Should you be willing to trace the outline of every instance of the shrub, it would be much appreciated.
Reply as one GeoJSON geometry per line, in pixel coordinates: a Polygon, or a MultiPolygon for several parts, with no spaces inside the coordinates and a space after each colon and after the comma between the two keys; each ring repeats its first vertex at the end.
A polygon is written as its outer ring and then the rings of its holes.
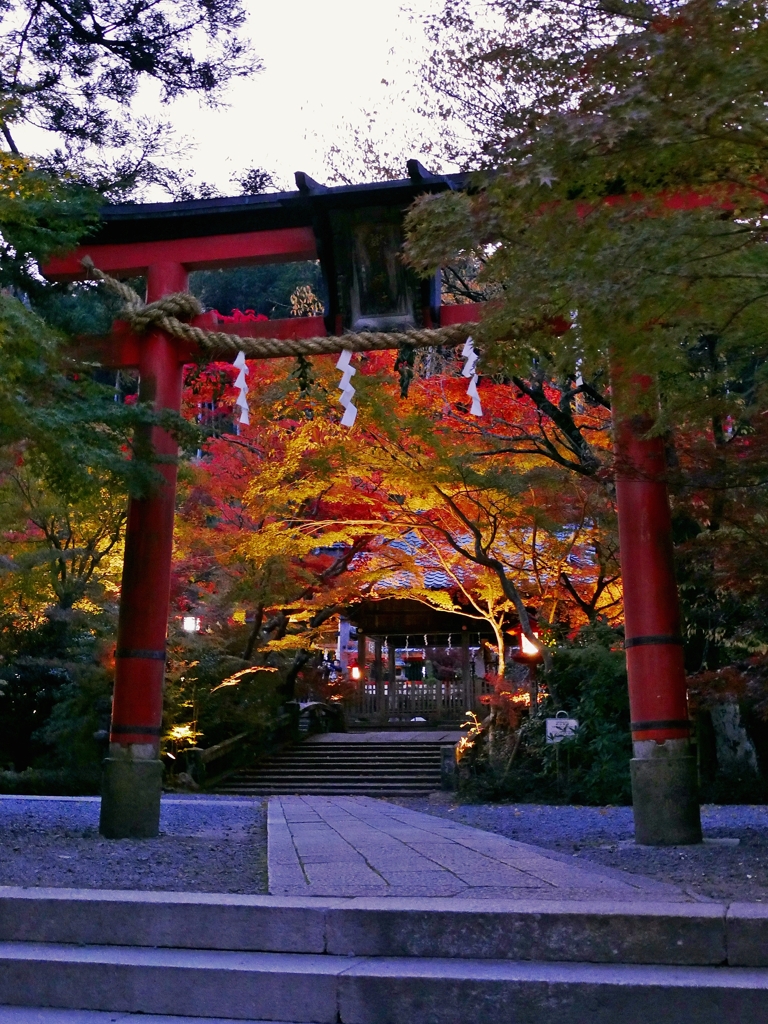
{"type": "Polygon", "coordinates": [[[460,793],[470,800],[507,800],[604,805],[631,803],[629,764],[631,753],[628,695],[624,655],[618,634],[606,626],[586,626],[569,645],[558,648],[553,657],[553,669],[541,679],[543,697],[536,715],[525,714],[518,735],[508,734],[489,743],[487,730],[470,755],[460,777],[460,793]],[[562,710],[580,723],[576,736],[556,744],[546,744],[545,720],[562,710]]]}

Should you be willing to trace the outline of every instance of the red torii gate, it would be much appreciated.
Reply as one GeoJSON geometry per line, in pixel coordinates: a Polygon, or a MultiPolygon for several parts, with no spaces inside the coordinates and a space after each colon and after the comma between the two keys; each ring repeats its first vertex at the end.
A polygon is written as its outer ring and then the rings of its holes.
{"type": "MultiPolygon", "coordinates": [[[[47,264],[43,271],[51,280],[73,280],[87,276],[81,261],[87,255],[100,270],[116,276],[145,275],[148,303],[187,289],[189,271],[252,264],[321,259],[330,293],[327,316],[222,325],[212,312],[196,318],[193,325],[243,336],[294,339],[341,333],[373,318],[366,316],[363,273],[347,272],[351,301],[332,286],[344,277],[344,249],[357,229],[370,239],[373,225],[383,218],[387,231],[373,234],[373,245],[383,246],[400,237],[391,229],[417,193],[461,186],[461,176],[435,177],[409,160],[409,180],[327,190],[297,173],[298,193],[169,204],[134,205],[106,210],[106,225],[92,243],[47,264]]],[[[700,841],[695,762],[688,754],[689,728],[678,601],[672,559],[671,527],[662,440],[643,438],[641,427],[620,419],[615,434],[621,553],[634,758],[631,764],[637,840],[656,844],[700,841]]],[[[147,498],[131,499],[127,524],[109,752],[104,767],[100,830],[107,837],[152,837],[158,834],[162,773],[159,756],[177,469],[171,460],[159,466],[164,482],[147,498]]],[[[100,360],[112,368],[139,368],[141,398],[159,409],[181,410],[182,368],[199,354],[157,328],[139,336],[118,322],[100,360]]],[[[439,306],[439,291],[410,282],[410,300],[399,299],[384,327],[404,326],[406,317],[427,327],[479,320],[480,306],[439,306]]],[[[175,457],[178,448],[169,433],[153,427],[151,441],[158,455],[175,457]]]]}

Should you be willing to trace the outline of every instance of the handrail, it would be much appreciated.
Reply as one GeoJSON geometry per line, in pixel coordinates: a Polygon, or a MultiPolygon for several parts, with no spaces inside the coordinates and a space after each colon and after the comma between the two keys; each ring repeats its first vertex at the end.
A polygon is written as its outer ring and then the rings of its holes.
{"type": "Polygon", "coordinates": [[[252,734],[250,731],[246,731],[229,738],[215,745],[208,748],[191,748],[190,753],[194,750],[197,754],[199,750],[198,758],[201,763],[206,764],[219,758],[227,753],[245,739],[252,734]]]}

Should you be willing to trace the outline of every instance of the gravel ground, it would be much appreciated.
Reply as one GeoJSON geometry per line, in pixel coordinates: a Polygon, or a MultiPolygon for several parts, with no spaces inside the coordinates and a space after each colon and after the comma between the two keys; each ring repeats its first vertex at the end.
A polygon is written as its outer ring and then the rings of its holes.
{"type": "Polygon", "coordinates": [[[396,801],[412,809],[452,819],[484,830],[611,867],[643,875],[674,884],[693,895],[721,901],[768,901],[768,806],[730,805],[701,807],[705,843],[699,846],[657,848],[636,846],[633,839],[632,811],[630,807],[592,807],[540,805],[456,804],[437,793],[430,798],[404,798],[396,801]]]}
{"type": "Polygon", "coordinates": [[[266,833],[266,800],[260,799],[177,797],[163,799],[159,838],[142,840],[105,840],[98,834],[99,798],[0,797],[0,885],[245,893],[254,894],[267,892],[266,833]]]}

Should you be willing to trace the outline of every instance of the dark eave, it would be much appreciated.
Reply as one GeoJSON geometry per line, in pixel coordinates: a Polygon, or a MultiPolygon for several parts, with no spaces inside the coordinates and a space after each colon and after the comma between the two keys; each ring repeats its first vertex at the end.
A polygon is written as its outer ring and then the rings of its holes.
{"type": "Polygon", "coordinates": [[[431,636],[444,635],[453,635],[457,644],[462,631],[469,631],[473,636],[478,634],[492,639],[494,635],[489,623],[471,616],[432,607],[411,598],[400,598],[364,599],[349,606],[346,613],[349,619],[361,633],[367,636],[392,639],[411,636],[412,645],[417,646],[425,633],[431,636]]]}
{"type": "Polygon", "coordinates": [[[381,206],[396,206],[405,210],[420,193],[462,188],[466,175],[432,175],[414,161],[408,161],[409,178],[399,180],[346,186],[328,187],[320,185],[301,172],[296,172],[298,191],[164,203],[111,205],[102,208],[102,224],[89,241],[94,244],[112,244],[161,241],[185,237],[199,237],[295,227],[311,226],[317,214],[326,210],[381,206]]]}

